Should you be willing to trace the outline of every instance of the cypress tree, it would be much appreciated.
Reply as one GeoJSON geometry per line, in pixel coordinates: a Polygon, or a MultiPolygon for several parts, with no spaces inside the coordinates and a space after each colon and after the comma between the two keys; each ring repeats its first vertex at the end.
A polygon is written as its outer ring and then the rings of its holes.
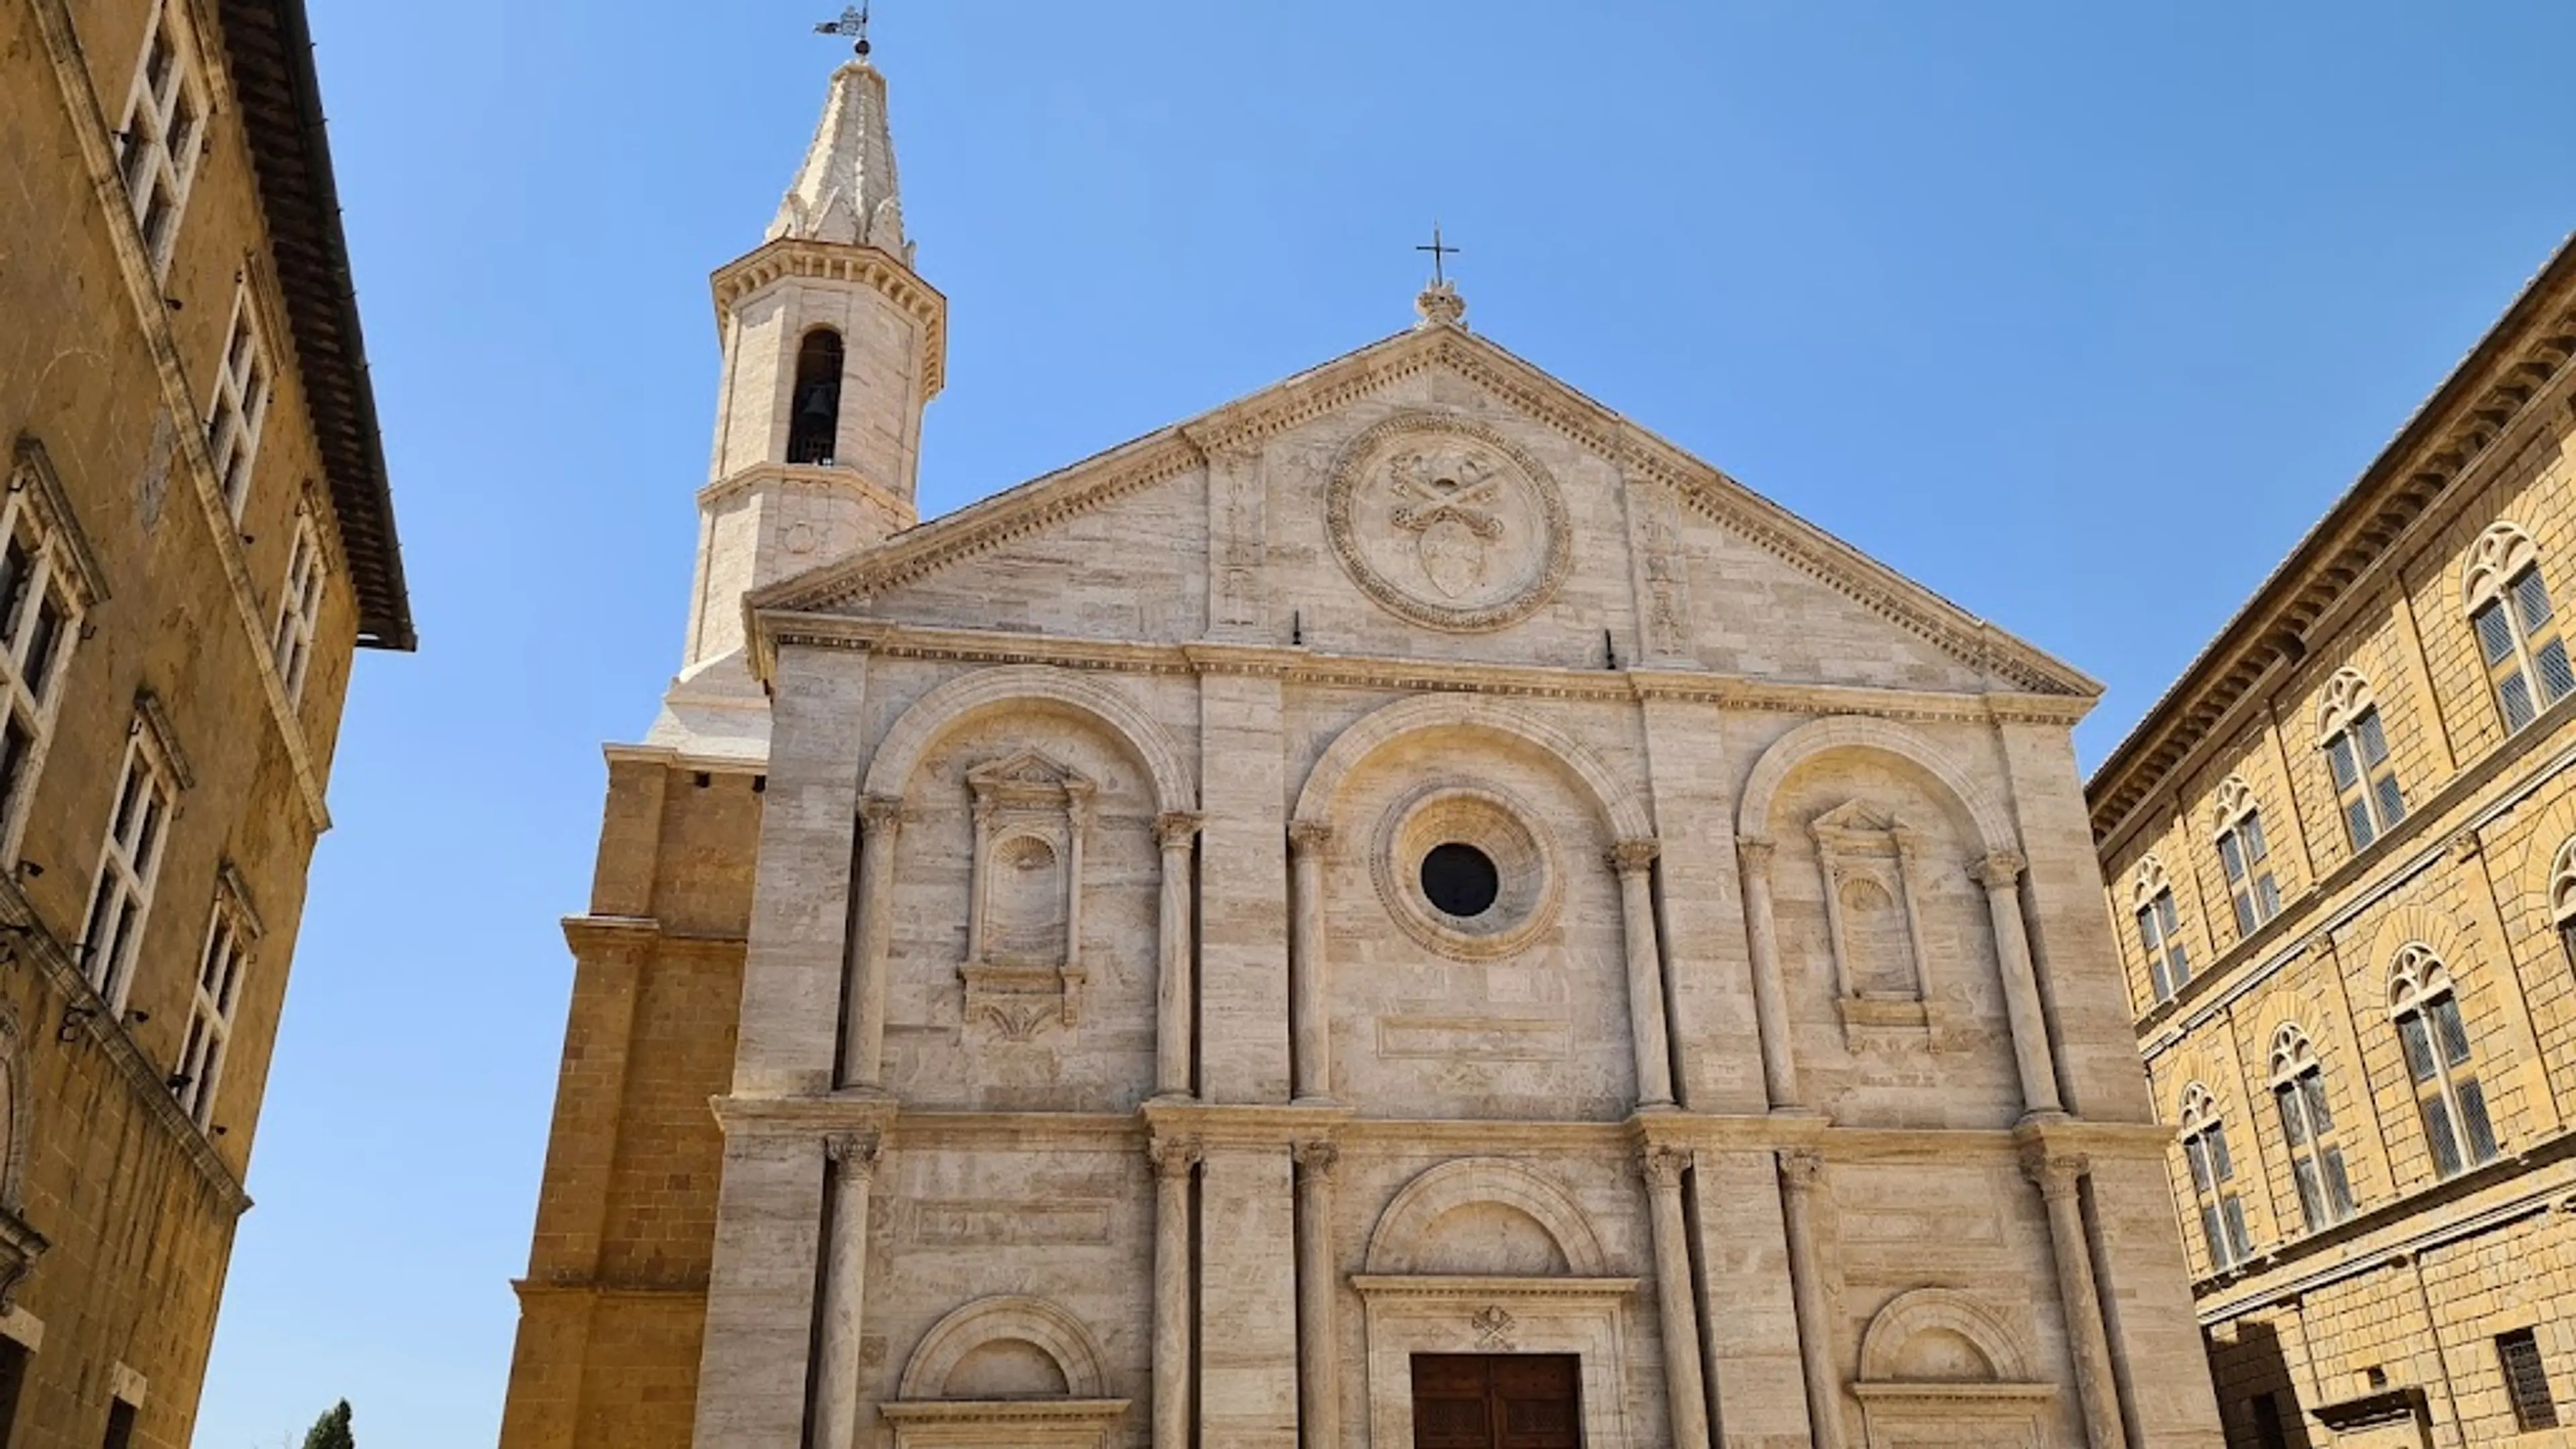
{"type": "Polygon", "coordinates": [[[319,1418],[304,1440],[303,1449],[356,1449],[352,1429],[352,1408],[344,1398],[330,1411],[319,1418]]]}

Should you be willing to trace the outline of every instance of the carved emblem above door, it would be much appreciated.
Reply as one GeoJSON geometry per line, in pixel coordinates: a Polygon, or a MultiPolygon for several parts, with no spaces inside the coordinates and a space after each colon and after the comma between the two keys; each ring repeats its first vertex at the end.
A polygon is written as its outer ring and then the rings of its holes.
{"type": "Polygon", "coordinates": [[[1346,448],[1333,473],[1327,497],[1328,528],[1336,553],[1356,582],[1384,607],[1415,622],[1446,630],[1479,631],[1502,627],[1527,616],[1551,598],[1571,566],[1567,510],[1553,479],[1536,459],[1492,429],[1455,419],[1408,413],[1372,427],[1346,448]]]}

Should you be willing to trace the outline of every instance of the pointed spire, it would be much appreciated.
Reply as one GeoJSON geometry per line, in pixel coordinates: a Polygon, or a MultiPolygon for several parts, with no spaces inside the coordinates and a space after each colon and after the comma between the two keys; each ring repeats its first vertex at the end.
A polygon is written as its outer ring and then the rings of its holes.
{"type": "Polygon", "coordinates": [[[834,73],[827,105],[805,161],[767,234],[769,241],[787,238],[876,247],[912,265],[914,252],[904,236],[897,171],[888,115],[886,78],[863,58],[847,62],[834,73]]]}

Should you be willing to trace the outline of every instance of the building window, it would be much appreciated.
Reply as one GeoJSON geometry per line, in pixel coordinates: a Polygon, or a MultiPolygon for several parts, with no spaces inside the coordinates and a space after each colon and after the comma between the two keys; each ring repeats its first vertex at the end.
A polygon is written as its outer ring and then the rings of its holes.
{"type": "Polygon", "coordinates": [[[211,1123],[242,981],[249,962],[250,933],[246,911],[233,890],[220,892],[194,990],[190,1021],[172,1087],[183,1108],[202,1129],[211,1123]]]}
{"type": "Polygon", "coordinates": [[[23,1397],[32,1355],[26,1347],[15,1339],[0,1337],[0,1446],[10,1444],[23,1397]]]}
{"type": "Polygon", "coordinates": [[[2230,776],[2219,786],[2216,805],[2217,849],[2231,897],[2238,936],[2243,939],[2278,914],[2281,895],[2268,860],[2268,848],[2259,809],[2254,802],[2251,790],[2240,777],[2230,776]]]}
{"type": "Polygon", "coordinates": [[[2518,1430],[2525,1433],[2559,1427],[2552,1393],[2533,1329],[2525,1328],[2499,1335],[2495,1340],[2500,1369],[2507,1388],[2518,1430]]]}
{"type": "Polygon", "coordinates": [[[0,694],[5,694],[5,710],[0,710],[0,835],[13,859],[37,775],[51,737],[61,679],[79,636],[83,601],[91,596],[72,560],[72,547],[48,525],[50,486],[40,464],[23,458],[0,505],[0,694]]]}
{"type": "Polygon", "coordinates": [[[2249,1401],[2258,1449],[2290,1449],[2286,1426],[2276,1392],[2257,1396],[2249,1401]]]}
{"type": "Polygon", "coordinates": [[[2498,523],[2472,549],[2464,571],[2464,601],[2509,734],[2519,730],[2544,710],[2576,691],[2576,667],[2571,665],[2538,564],[2538,551],[2529,536],[2511,523],[2498,523]]]}
{"type": "Polygon", "coordinates": [[[791,394],[791,422],[787,460],[790,464],[829,466],[836,460],[844,349],[840,334],[826,327],[807,333],[799,347],[794,387],[791,394]]]}
{"type": "Polygon", "coordinates": [[[2224,1272],[2251,1257],[2250,1240],[2239,1195],[2235,1189],[2233,1165],[2213,1095],[2202,1084],[2194,1083],[2186,1090],[2182,1112],[2182,1140],[2204,1236],[2213,1271],[2224,1272]]]}
{"type": "Polygon", "coordinates": [[[2165,867],[2153,854],[2140,861],[2133,882],[2133,910],[2150,970],[2155,998],[2159,1002],[2171,999],[2190,975],[2186,948],[2181,938],[2177,906],[2165,867]]]}
{"type": "Polygon", "coordinates": [[[243,512],[271,394],[272,374],[247,280],[237,290],[232,318],[208,416],[208,445],[228,508],[236,520],[243,512]]]}
{"type": "Polygon", "coordinates": [[[133,215],[156,278],[166,273],[175,237],[203,148],[204,92],[179,30],[173,4],[156,5],[117,139],[120,167],[133,215]]]}
{"type": "Polygon", "coordinates": [[[2406,806],[2373,692],[2366,678],[2353,669],[2340,670],[2327,684],[2318,714],[2319,746],[2327,756],[2341,814],[2354,851],[2363,850],[2404,817],[2406,806]]]}
{"type": "Polygon", "coordinates": [[[298,700],[314,647],[325,576],[324,565],[317,534],[308,513],[297,525],[282,591],[273,647],[274,659],[290,700],[298,700]]]}
{"type": "Polygon", "coordinates": [[[2481,1086],[2472,1070],[2472,1055],[2455,988],[2443,965],[2425,945],[2412,943],[2400,949],[2391,976],[2391,1009],[2419,1106],[2419,1112],[2437,1175],[2446,1178],[2493,1159],[2499,1152],[2481,1086]]]}
{"type": "Polygon", "coordinates": [[[2562,947],[2572,966],[2576,966],[2576,837],[2572,837],[2559,847],[2552,864],[2548,889],[2548,903],[2553,923],[2562,947]]]}
{"type": "Polygon", "coordinates": [[[112,1399],[105,1433],[101,1449],[132,1449],[138,1410],[136,1406],[121,1398],[112,1399]]]}
{"type": "Polygon", "coordinates": [[[130,980],[132,964],[149,913],[173,803],[165,767],[151,741],[152,731],[139,725],[129,732],[128,748],[80,946],[85,976],[114,1009],[121,1011],[130,980]]]}
{"type": "Polygon", "coordinates": [[[2312,1232],[2342,1221],[2352,1215],[2354,1202],[2319,1063],[2311,1042],[2296,1024],[2285,1024],[2275,1032],[2271,1056],[2271,1083],[2284,1135],[2290,1151],[2292,1170],[2307,1225],[2312,1232]]]}

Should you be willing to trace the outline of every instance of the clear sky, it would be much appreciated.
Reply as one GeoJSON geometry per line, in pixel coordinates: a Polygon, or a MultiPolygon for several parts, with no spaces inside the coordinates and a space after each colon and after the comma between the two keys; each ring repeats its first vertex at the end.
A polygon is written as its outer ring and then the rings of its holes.
{"type": "MultiPolygon", "coordinates": [[[[1646,3],[881,0],[878,27],[921,271],[952,300],[949,388],[929,413],[921,502],[935,515],[1408,326],[1431,223],[1444,224],[1477,329],[1838,534],[2109,684],[2080,742],[2096,763],[2461,355],[2576,219],[2567,101],[2576,7],[2487,4],[1646,3]]],[[[458,1449],[496,1437],[571,972],[557,919],[584,906],[604,780],[600,743],[638,739],[678,658],[718,357],[706,274],[757,243],[811,131],[839,46],[809,33],[839,0],[309,0],[423,651],[361,660],[322,842],[197,1444],[266,1449],[346,1394],[365,1449],[458,1449]]]]}

